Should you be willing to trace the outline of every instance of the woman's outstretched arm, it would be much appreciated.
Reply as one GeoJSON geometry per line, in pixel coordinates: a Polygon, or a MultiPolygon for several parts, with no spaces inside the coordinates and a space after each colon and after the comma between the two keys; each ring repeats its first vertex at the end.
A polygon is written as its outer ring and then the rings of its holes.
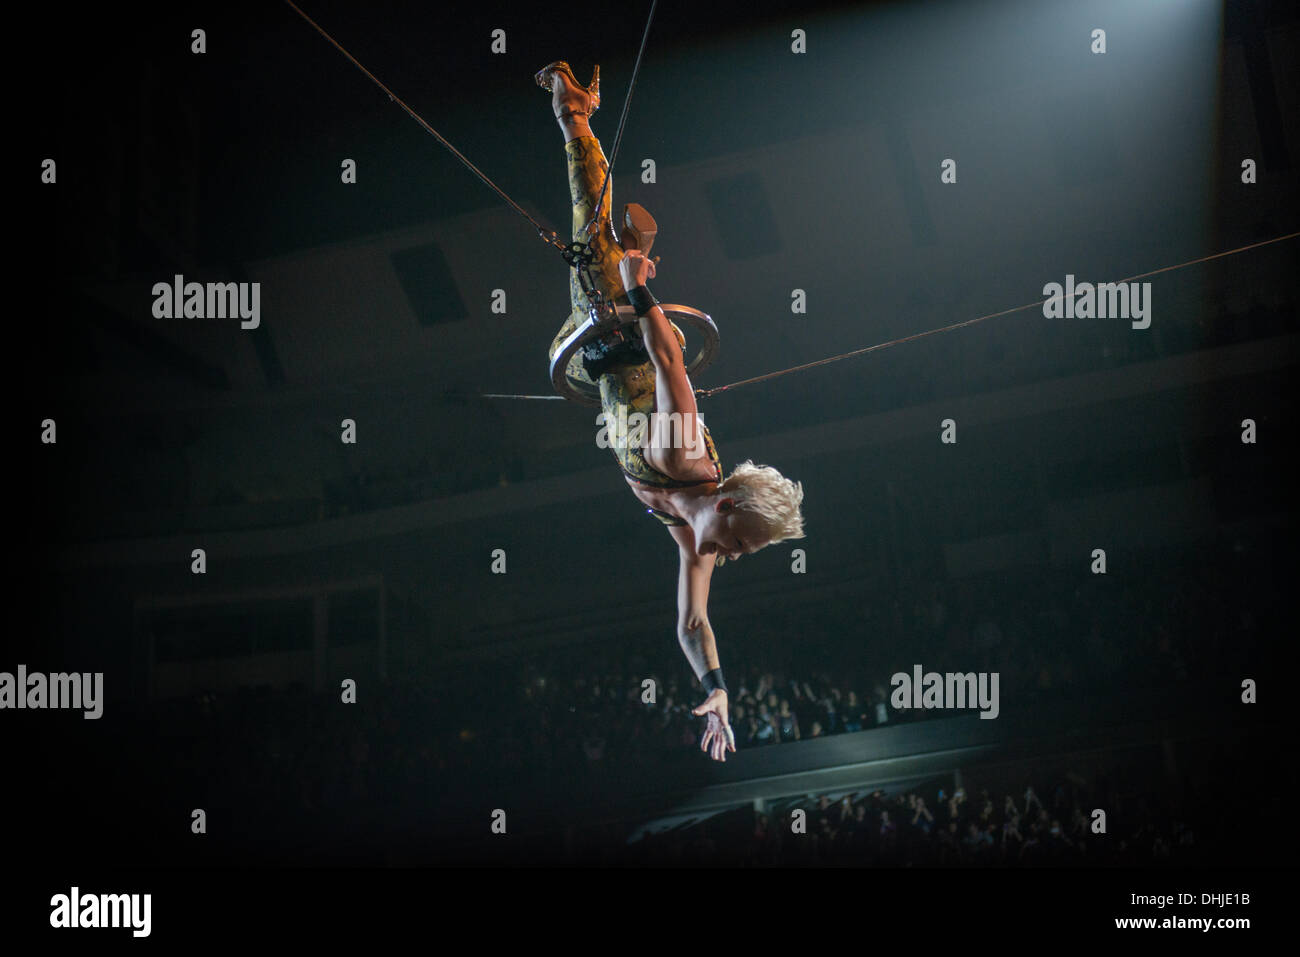
{"type": "MultiPolygon", "coordinates": [[[[701,556],[696,553],[693,535],[689,527],[673,527],[668,529],[679,546],[679,562],[677,639],[697,679],[721,667],[715,637],[708,619],[707,605],[712,574],[716,566],[712,556],[701,556]]],[[[696,716],[707,716],[707,724],[700,747],[715,760],[725,761],[726,751],[735,751],[734,736],[730,729],[727,692],[719,687],[710,693],[704,703],[692,710],[696,716]]]]}

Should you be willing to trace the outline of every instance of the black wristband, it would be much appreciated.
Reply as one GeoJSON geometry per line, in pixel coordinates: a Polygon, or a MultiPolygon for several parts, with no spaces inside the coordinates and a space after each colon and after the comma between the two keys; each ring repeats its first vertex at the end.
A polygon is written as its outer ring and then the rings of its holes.
{"type": "Polygon", "coordinates": [[[638,317],[647,315],[658,302],[645,285],[640,285],[627,291],[628,299],[638,317]]]}
{"type": "Polygon", "coordinates": [[[727,690],[724,682],[721,668],[715,668],[705,674],[700,680],[705,691],[710,694],[715,690],[727,690]]]}

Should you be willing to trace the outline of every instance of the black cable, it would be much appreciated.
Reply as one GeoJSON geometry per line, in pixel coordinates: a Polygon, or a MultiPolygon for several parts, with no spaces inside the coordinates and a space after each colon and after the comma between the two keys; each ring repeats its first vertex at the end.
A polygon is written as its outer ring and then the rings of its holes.
{"type": "Polygon", "coordinates": [[[592,216],[584,228],[584,234],[596,219],[604,199],[611,173],[616,161],[631,100],[654,15],[657,0],[652,0],[651,9],[649,13],[623,107],[614,143],[599,196],[593,210],[592,216]]]}
{"type": "Polygon", "coordinates": [[[536,227],[541,238],[557,248],[564,249],[567,245],[560,242],[555,231],[546,229],[471,162],[429,124],[358,61],[343,47],[299,8],[292,0],[286,0],[287,4],[381,89],[410,116],[441,143],[469,169],[511,206],[536,227]]]}

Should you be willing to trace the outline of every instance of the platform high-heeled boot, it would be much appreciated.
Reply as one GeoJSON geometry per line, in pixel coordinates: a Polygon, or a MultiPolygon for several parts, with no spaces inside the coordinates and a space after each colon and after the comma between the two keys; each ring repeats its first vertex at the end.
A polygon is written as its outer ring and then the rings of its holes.
{"type": "Polygon", "coordinates": [[[624,250],[637,249],[648,257],[657,234],[657,223],[648,211],[640,204],[630,203],[624,205],[623,218],[623,225],[620,238],[624,250]]]}
{"type": "Polygon", "coordinates": [[[599,65],[595,66],[591,82],[587,88],[578,83],[568,63],[562,60],[550,63],[535,74],[535,80],[539,86],[553,94],[553,105],[556,118],[573,115],[589,116],[600,108],[599,65]]]}

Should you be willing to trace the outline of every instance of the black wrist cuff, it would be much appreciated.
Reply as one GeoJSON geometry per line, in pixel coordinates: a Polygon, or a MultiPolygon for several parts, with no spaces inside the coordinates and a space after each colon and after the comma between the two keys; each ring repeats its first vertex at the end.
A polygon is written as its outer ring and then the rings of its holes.
{"type": "Polygon", "coordinates": [[[645,285],[640,285],[627,291],[628,299],[638,317],[646,315],[658,302],[645,285]]]}
{"type": "Polygon", "coordinates": [[[705,691],[710,694],[715,690],[720,689],[726,692],[726,686],[724,682],[721,668],[715,668],[704,675],[700,680],[705,691]]]}

